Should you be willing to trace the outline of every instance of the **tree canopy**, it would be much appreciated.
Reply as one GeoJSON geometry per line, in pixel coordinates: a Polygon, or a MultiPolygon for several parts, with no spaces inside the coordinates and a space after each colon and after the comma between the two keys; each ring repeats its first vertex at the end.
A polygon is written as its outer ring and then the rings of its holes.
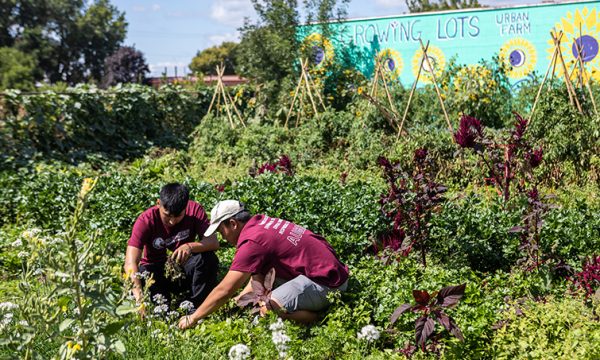
{"type": "Polygon", "coordinates": [[[132,46],[122,46],[113,54],[105,59],[105,71],[102,83],[102,86],[106,87],[118,84],[119,83],[141,83],[144,81],[146,74],[150,71],[142,52],[136,49],[132,46]]]}
{"type": "Polygon", "coordinates": [[[22,0],[0,0],[0,47],[12,47],[33,57],[40,72],[36,75],[37,80],[46,80],[52,82],[64,81],[71,84],[90,80],[99,81],[103,76],[105,58],[114,53],[125,38],[127,24],[123,13],[118,11],[108,0],[62,0],[44,1],[22,0]]]}
{"type": "Polygon", "coordinates": [[[237,61],[237,53],[236,53],[238,44],[233,42],[223,42],[222,44],[208,48],[198,52],[189,66],[190,70],[196,73],[209,74],[216,75],[216,66],[222,63],[225,65],[225,75],[231,75],[236,73],[237,61]]]}
{"type": "Polygon", "coordinates": [[[0,50],[0,89],[10,89],[31,90],[34,85],[35,61],[32,56],[26,54],[16,49],[8,47],[2,47],[0,50]]]}
{"type": "Polygon", "coordinates": [[[477,8],[481,6],[477,0],[432,0],[434,1],[426,0],[405,0],[409,10],[412,13],[435,11],[458,9],[471,8],[477,8]]]}

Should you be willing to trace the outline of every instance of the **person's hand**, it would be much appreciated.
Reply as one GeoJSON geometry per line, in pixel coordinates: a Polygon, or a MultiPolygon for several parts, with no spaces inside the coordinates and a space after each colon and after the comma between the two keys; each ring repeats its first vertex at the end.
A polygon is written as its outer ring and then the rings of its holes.
{"type": "Polygon", "coordinates": [[[183,316],[179,321],[178,325],[179,329],[184,330],[192,327],[196,325],[197,321],[197,320],[194,319],[192,315],[185,315],[187,316],[183,316]]]}
{"type": "Polygon", "coordinates": [[[180,264],[183,265],[191,256],[192,255],[191,246],[187,244],[184,244],[176,249],[171,255],[171,259],[180,264]]]}

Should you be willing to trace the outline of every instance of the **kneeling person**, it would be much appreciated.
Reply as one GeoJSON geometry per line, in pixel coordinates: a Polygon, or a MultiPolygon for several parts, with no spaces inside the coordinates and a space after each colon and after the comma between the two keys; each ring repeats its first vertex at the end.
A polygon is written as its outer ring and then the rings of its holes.
{"type": "MultiPolygon", "coordinates": [[[[282,283],[273,290],[271,298],[274,307],[281,317],[304,323],[309,323],[317,319],[317,311],[324,309],[328,305],[327,296],[329,292],[346,290],[348,278],[348,267],[340,262],[330,244],[321,236],[288,221],[263,215],[251,215],[240,202],[233,200],[226,200],[218,203],[211,211],[211,225],[205,233],[205,237],[218,231],[227,242],[237,248],[230,270],[225,277],[193,314],[182,318],[178,326],[183,329],[193,326],[201,319],[215,311],[229,299],[251,278],[262,282],[263,278],[271,268],[275,268],[276,283],[282,283]]],[[[250,283],[239,296],[252,290],[250,283]]]]}
{"type": "Polygon", "coordinates": [[[154,282],[149,288],[151,296],[161,294],[168,300],[173,296],[184,296],[175,300],[189,300],[196,306],[200,305],[217,284],[218,259],[214,253],[219,247],[216,235],[202,237],[209,226],[209,222],[206,213],[201,205],[189,199],[189,192],[186,186],[178,183],[171,183],[162,187],[156,205],[143,212],[136,220],[127,247],[124,269],[134,282],[133,294],[138,302],[142,297],[142,280],[138,274],[146,272],[151,274],[154,282]],[[167,259],[167,249],[172,250],[171,259],[182,267],[184,278],[170,281],[165,275],[165,267],[167,259]],[[196,241],[197,236],[201,241],[196,241]]]}

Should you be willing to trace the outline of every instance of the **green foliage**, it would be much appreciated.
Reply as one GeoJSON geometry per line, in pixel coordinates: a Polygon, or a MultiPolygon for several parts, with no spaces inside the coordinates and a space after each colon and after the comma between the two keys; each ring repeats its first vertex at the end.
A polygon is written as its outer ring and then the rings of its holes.
{"type": "Polygon", "coordinates": [[[597,359],[600,355],[600,323],[597,318],[598,305],[595,309],[585,305],[580,299],[570,297],[550,298],[538,302],[527,301],[523,304],[513,304],[504,314],[504,325],[497,331],[492,340],[492,357],[499,359],[540,359],[545,358],[576,359],[597,359]],[[518,307],[519,311],[515,311],[518,307]]]}
{"type": "Polygon", "coordinates": [[[195,73],[199,73],[207,75],[216,75],[216,66],[223,64],[225,65],[225,75],[229,75],[236,74],[237,62],[237,48],[238,44],[233,42],[223,42],[222,44],[208,48],[198,52],[196,56],[192,60],[189,66],[190,70],[195,73]]]}
{"type": "Polygon", "coordinates": [[[454,9],[475,8],[482,7],[477,0],[441,0],[437,1],[421,0],[405,0],[407,6],[410,12],[413,13],[434,11],[449,10],[454,9]]]}
{"type": "MultiPolygon", "coordinates": [[[[544,148],[544,164],[543,169],[546,178],[555,183],[564,183],[566,179],[574,178],[584,182],[588,180],[585,176],[586,170],[590,169],[594,155],[600,152],[600,119],[593,115],[580,115],[574,105],[570,105],[564,84],[555,82],[549,85],[549,88],[545,90],[539,100],[534,117],[531,122],[530,129],[532,137],[539,140],[544,148]]],[[[582,105],[588,113],[592,113],[592,105],[589,100],[582,105]]]]}
{"type": "Polygon", "coordinates": [[[0,47],[0,90],[9,89],[32,90],[34,87],[34,78],[36,65],[33,57],[16,49],[8,47],[0,47]]]}
{"type": "MultiPolygon", "coordinates": [[[[48,347],[38,350],[37,346],[48,339],[52,339],[50,347],[60,345],[59,355],[61,359],[99,357],[104,357],[110,352],[124,353],[125,349],[123,343],[113,337],[125,323],[115,317],[117,304],[121,300],[119,291],[113,287],[114,275],[108,270],[112,263],[105,250],[97,247],[96,234],[81,235],[78,231],[78,224],[82,218],[88,196],[96,183],[93,179],[85,179],[81,187],[74,212],[70,220],[65,225],[66,231],[49,237],[38,229],[27,230],[10,245],[19,251],[18,256],[22,262],[19,285],[15,300],[8,311],[14,310],[9,317],[5,313],[0,332],[0,342],[3,347],[11,350],[13,356],[17,354],[22,358],[44,358],[48,347]]],[[[7,312],[7,307],[5,303],[2,310],[7,312]]]]}
{"type": "Polygon", "coordinates": [[[36,80],[48,79],[51,83],[63,81],[73,84],[88,80],[100,81],[104,70],[104,59],[113,53],[125,38],[127,24],[123,13],[119,12],[108,0],[97,0],[92,2],[61,0],[62,1],[44,2],[4,1],[0,7],[0,12],[4,14],[2,24],[3,36],[0,36],[0,46],[13,47],[32,56],[41,72],[36,73],[36,80]]]}
{"type": "Polygon", "coordinates": [[[50,91],[33,95],[26,95],[16,91],[9,92],[4,99],[4,111],[5,126],[0,128],[0,143],[6,145],[7,151],[0,155],[4,166],[29,159],[39,152],[67,160],[76,161],[87,157],[90,152],[96,152],[120,159],[134,155],[155,144],[160,145],[180,146],[186,143],[188,135],[200,120],[200,116],[206,111],[211,95],[208,89],[201,87],[194,92],[187,92],[182,87],[171,85],[163,87],[158,90],[146,86],[131,84],[131,85],[112,87],[109,92],[100,91],[94,86],[82,85],[67,89],[65,93],[50,91]]]}

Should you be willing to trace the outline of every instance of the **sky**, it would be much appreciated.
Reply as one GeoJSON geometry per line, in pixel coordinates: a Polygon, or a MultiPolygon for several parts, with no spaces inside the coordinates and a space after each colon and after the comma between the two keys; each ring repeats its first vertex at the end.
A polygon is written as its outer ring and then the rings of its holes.
{"type": "MultiPolygon", "coordinates": [[[[132,45],[144,53],[151,70],[150,76],[160,76],[167,69],[167,76],[174,76],[177,67],[177,75],[189,74],[189,64],[198,51],[228,41],[239,41],[238,28],[243,25],[245,17],[252,19],[256,16],[251,4],[251,0],[113,0],[110,2],[123,12],[129,25],[125,45],[132,45]]],[[[359,18],[396,15],[406,13],[407,9],[404,0],[351,0],[348,10],[348,18],[359,18]]],[[[480,0],[481,5],[502,6],[540,3],[542,0],[480,0]]]]}

